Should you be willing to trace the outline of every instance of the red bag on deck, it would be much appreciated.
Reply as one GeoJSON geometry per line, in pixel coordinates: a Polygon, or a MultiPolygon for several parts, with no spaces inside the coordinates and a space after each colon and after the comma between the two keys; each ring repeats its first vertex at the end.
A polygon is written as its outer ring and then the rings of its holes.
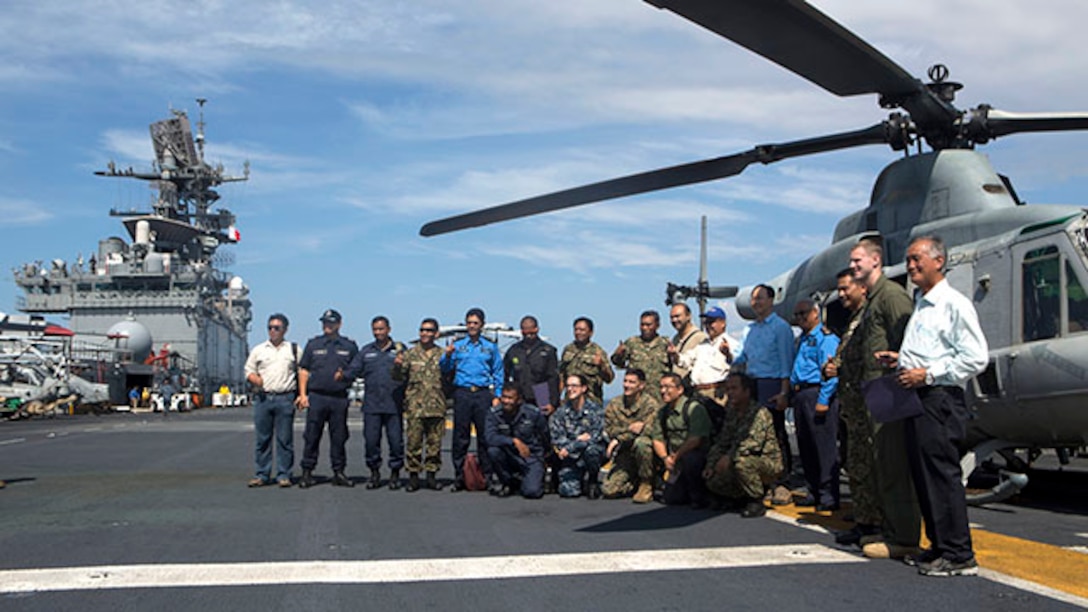
{"type": "Polygon", "coordinates": [[[468,453],[465,459],[464,466],[464,480],[467,491],[482,491],[486,489],[487,483],[475,453],[468,453]]]}

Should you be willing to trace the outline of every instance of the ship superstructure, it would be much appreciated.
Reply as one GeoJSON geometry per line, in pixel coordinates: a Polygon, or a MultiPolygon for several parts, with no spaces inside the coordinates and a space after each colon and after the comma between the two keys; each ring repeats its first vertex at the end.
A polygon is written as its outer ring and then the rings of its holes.
{"type": "Polygon", "coordinates": [[[229,261],[219,247],[240,240],[231,211],[212,207],[221,198],[214,188],[224,183],[248,180],[248,161],[243,176],[227,176],[222,165],[211,166],[204,159],[203,99],[197,99],[202,111],[195,140],[187,113],[174,109],[172,117],[149,125],[156,160],[150,172],[118,168],[113,161],[96,175],[149,181],[158,195],[150,202],[150,210],[110,211],[111,216],[121,217],[129,240],[114,236],[99,241],[97,251],[86,260],[26,263],[15,274],[15,281],[24,292],[17,306],[23,312],[39,314],[67,314],[69,326],[79,338],[119,341],[117,323],[135,321],[147,329],[154,344],[150,355],[124,355],[129,364],[120,389],[162,382],[151,379],[168,371],[174,385],[210,396],[223,385],[239,390],[244,384],[243,366],[248,350],[247,335],[252,316],[248,289],[241,280],[218,268],[229,261]]]}

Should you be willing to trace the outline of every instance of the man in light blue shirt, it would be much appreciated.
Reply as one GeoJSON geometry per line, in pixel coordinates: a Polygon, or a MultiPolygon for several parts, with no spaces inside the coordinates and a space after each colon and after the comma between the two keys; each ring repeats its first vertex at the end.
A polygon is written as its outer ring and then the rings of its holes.
{"type": "Polygon", "coordinates": [[[818,511],[833,511],[839,508],[839,465],[837,445],[838,423],[838,403],[834,397],[838,382],[837,377],[823,380],[820,367],[835,356],[840,339],[822,327],[821,308],[812,299],[798,301],[794,308],[793,320],[802,330],[790,380],[799,455],[809,494],[795,504],[799,506],[815,506],[818,511]]]}
{"type": "MultiPolygon", "coordinates": [[[[743,366],[745,372],[756,381],[757,389],[756,401],[771,410],[778,439],[783,454],[785,479],[792,473],[792,453],[785,425],[785,412],[790,392],[790,376],[794,360],[793,345],[794,339],[790,325],[773,311],[775,292],[769,285],[761,284],[756,286],[751,295],[751,306],[757,317],[748,327],[742,351],[734,362],[733,367],[743,366]]],[[[780,486],[775,489],[774,501],[779,505],[788,504],[791,500],[785,487],[780,486]]]]}
{"type": "Polygon", "coordinates": [[[477,458],[486,479],[491,477],[491,469],[485,436],[487,416],[492,406],[498,406],[502,391],[504,372],[501,353],[495,343],[480,336],[486,316],[481,308],[472,308],[465,314],[466,337],[447,346],[440,363],[443,373],[454,372],[454,421],[451,454],[455,472],[455,480],[451,490],[455,492],[465,490],[464,465],[471,439],[471,429],[474,424],[476,431],[477,458]]]}

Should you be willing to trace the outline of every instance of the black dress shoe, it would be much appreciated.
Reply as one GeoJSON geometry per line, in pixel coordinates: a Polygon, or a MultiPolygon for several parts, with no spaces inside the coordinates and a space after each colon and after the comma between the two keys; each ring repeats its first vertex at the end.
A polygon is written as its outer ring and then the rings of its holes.
{"type": "Polygon", "coordinates": [[[599,500],[602,496],[602,492],[601,488],[599,484],[594,483],[588,486],[587,497],[591,500],[599,500]]]}
{"type": "Polygon", "coordinates": [[[409,492],[414,492],[419,490],[420,486],[419,477],[417,473],[409,473],[409,480],[405,490],[409,492]]]}
{"type": "Polygon", "coordinates": [[[758,500],[754,500],[748,502],[739,515],[743,518],[752,518],[761,517],[766,514],[766,508],[762,502],[758,500]]]}
{"type": "Polygon", "coordinates": [[[794,505],[798,507],[812,507],[817,506],[817,502],[814,496],[809,494],[804,497],[800,499],[794,501],[794,505]]]}
{"type": "Polygon", "coordinates": [[[836,502],[831,503],[821,503],[815,506],[818,512],[832,512],[840,510],[840,504],[836,502]]]}
{"type": "Polygon", "coordinates": [[[316,483],[312,475],[312,471],[310,470],[303,469],[300,477],[298,481],[298,486],[301,488],[308,488],[312,487],[316,483]]]}
{"type": "Polygon", "coordinates": [[[450,491],[453,492],[458,492],[466,490],[466,486],[463,480],[455,480],[451,486],[450,491]]]}
{"type": "Polygon", "coordinates": [[[401,482],[399,472],[399,470],[392,470],[390,477],[388,488],[391,490],[398,490],[401,486],[401,482]]]}
{"type": "Polygon", "coordinates": [[[370,477],[366,485],[366,489],[372,490],[377,488],[381,486],[381,482],[380,471],[377,469],[371,469],[370,477]]]}
{"type": "Polygon", "coordinates": [[[847,546],[858,545],[862,536],[859,526],[855,525],[854,527],[848,530],[840,532],[835,536],[835,542],[840,545],[847,546]]]}
{"type": "Polygon", "coordinates": [[[346,487],[350,488],[355,486],[353,481],[348,478],[342,471],[338,471],[334,473],[331,483],[332,482],[332,486],[342,487],[346,487]]]}

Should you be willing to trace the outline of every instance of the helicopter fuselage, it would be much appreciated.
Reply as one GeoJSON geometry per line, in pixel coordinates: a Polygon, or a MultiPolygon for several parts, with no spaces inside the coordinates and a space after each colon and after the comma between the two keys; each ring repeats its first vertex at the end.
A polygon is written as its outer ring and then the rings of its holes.
{"type": "MultiPolygon", "coordinates": [[[[994,172],[985,156],[974,151],[948,150],[900,159],[885,168],[875,186],[870,206],[843,219],[837,226],[833,245],[768,283],[777,290],[776,310],[786,317],[797,300],[814,297],[827,303],[830,318],[842,313],[834,293],[836,274],[847,266],[850,251],[860,238],[877,234],[883,237],[887,276],[912,290],[902,258],[911,238],[935,234],[944,240],[949,250],[947,278],[956,289],[972,298],[990,347],[990,362],[985,372],[970,382],[968,390],[975,419],[970,423],[969,445],[990,441],[993,448],[1043,448],[1088,445],[1088,266],[1088,211],[1073,205],[1024,205],[1017,200],[1008,181],[994,172]]],[[[750,307],[751,287],[739,288],[737,309],[746,319],[755,317],[750,307]]]]}

